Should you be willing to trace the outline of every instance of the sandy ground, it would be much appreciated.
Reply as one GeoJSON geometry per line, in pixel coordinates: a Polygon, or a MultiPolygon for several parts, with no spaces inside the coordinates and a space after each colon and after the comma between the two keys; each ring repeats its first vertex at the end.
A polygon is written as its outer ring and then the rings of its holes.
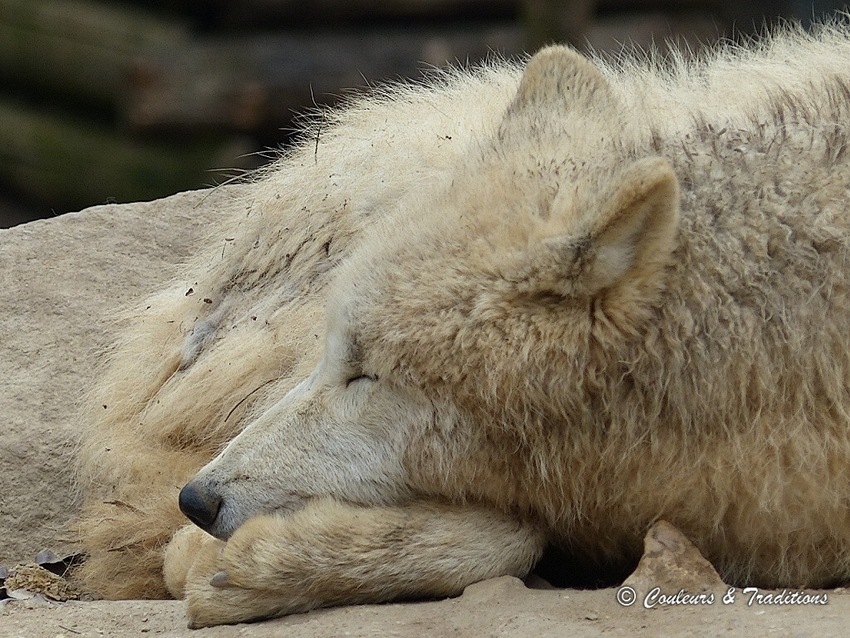
{"type": "Polygon", "coordinates": [[[721,602],[700,606],[669,606],[644,609],[640,600],[630,607],[619,606],[614,589],[590,591],[527,589],[518,579],[504,577],[473,585],[459,598],[443,601],[355,607],[322,610],[259,623],[193,630],[186,629],[180,602],[156,601],[37,603],[21,601],[7,605],[0,613],[0,637],[5,638],[47,638],[151,636],[206,638],[228,638],[241,636],[286,638],[308,636],[314,638],[387,636],[391,637],[450,636],[458,638],[516,636],[569,636],[575,638],[606,636],[718,636],[741,636],[791,638],[847,636],[850,613],[850,594],[830,592],[828,605],[804,606],[747,605],[747,598],[738,591],[736,603],[727,606],[721,602]]]}
{"type": "MultiPolygon", "coordinates": [[[[61,526],[77,511],[70,476],[75,436],[74,407],[84,380],[91,374],[95,351],[110,340],[110,318],[118,308],[163,286],[176,264],[190,254],[209,220],[241,205],[234,189],[221,189],[212,193],[186,193],[156,202],[102,207],[0,231],[0,483],[0,565],[31,561],[37,552],[50,548],[61,556],[71,550],[61,526]]],[[[615,590],[584,591],[527,589],[520,581],[506,577],[470,586],[462,597],[450,600],[323,610],[261,623],[189,631],[180,601],[75,602],[57,603],[39,599],[0,601],[0,638],[51,638],[149,636],[235,637],[428,636],[575,636],[727,636],[828,637],[849,635],[850,595],[841,590],[828,592],[828,605],[748,605],[739,590],[735,604],[723,604],[718,597],[712,605],[643,608],[640,596],[632,607],[618,605],[615,590]]]]}

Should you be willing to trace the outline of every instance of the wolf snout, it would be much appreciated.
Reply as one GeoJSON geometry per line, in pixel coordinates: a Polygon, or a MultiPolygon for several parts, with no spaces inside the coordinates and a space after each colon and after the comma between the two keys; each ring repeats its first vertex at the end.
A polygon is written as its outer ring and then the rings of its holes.
{"type": "Polygon", "coordinates": [[[219,495],[193,481],[185,485],[180,492],[178,500],[180,511],[194,523],[203,529],[207,529],[215,522],[222,504],[222,499],[219,495]]]}

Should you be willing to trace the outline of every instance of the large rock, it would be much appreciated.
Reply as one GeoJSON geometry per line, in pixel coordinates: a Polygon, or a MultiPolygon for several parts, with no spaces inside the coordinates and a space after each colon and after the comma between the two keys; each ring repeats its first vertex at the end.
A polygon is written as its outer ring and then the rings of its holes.
{"type": "Polygon", "coordinates": [[[232,212],[239,203],[239,187],[184,193],[150,203],[101,206],[0,231],[0,428],[0,564],[10,565],[23,560],[32,560],[37,552],[48,547],[60,553],[68,549],[63,526],[75,512],[76,501],[72,484],[75,403],[93,372],[96,352],[111,340],[111,318],[131,301],[157,290],[173,275],[174,267],[192,253],[209,221],[232,212]]]}

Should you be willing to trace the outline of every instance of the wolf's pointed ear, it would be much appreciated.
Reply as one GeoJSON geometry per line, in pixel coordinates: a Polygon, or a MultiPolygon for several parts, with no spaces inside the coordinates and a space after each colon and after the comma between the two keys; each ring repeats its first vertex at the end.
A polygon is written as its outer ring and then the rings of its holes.
{"type": "Polygon", "coordinates": [[[679,219],[679,195],[678,182],[669,161],[656,157],[636,161],[618,175],[611,196],[598,211],[595,219],[590,220],[589,234],[594,256],[584,276],[586,288],[591,291],[625,286],[646,290],[646,286],[654,286],[675,245],[679,219]]]}
{"type": "Polygon", "coordinates": [[[570,108],[580,105],[598,104],[611,98],[609,83],[599,70],[584,56],[565,46],[551,46],[541,50],[530,59],[520,81],[516,97],[510,108],[509,113],[545,105],[551,108],[558,105],[570,108]]]}
{"type": "Polygon", "coordinates": [[[652,303],[664,284],[663,272],[675,247],[679,218],[679,192],[677,179],[669,162],[659,156],[639,160],[605,178],[602,187],[598,182],[592,185],[579,185],[567,193],[559,192],[555,199],[551,216],[529,247],[529,268],[522,276],[537,294],[598,299],[602,311],[625,320],[626,316],[652,303]]]}

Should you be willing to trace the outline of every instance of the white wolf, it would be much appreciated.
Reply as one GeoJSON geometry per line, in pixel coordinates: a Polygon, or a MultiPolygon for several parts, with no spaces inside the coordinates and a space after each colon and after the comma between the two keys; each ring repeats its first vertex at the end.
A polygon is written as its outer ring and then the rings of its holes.
{"type": "Polygon", "coordinates": [[[267,617],[328,605],[458,593],[468,584],[496,574],[527,574],[549,542],[591,565],[627,564],[638,556],[644,531],[661,517],[679,526],[730,583],[822,587],[850,578],[850,36],[838,27],[823,27],[814,37],[791,30],[747,49],[723,48],[696,60],[593,62],[564,47],[546,48],[521,68],[506,63],[451,73],[420,86],[398,87],[361,99],[310,131],[304,142],[251,187],[244,216],[213,230],[209,244],[175,287],[146,302],[127,324],[127,335],[110,356],[87,417],[81,479],[92,487],[80,532],[90,557],[81,575],[91,589],[109,596],[185,595],[193,627],[267,617]],[[199,527],[182,527],[177,494],[179,503],[199,527]]]}

